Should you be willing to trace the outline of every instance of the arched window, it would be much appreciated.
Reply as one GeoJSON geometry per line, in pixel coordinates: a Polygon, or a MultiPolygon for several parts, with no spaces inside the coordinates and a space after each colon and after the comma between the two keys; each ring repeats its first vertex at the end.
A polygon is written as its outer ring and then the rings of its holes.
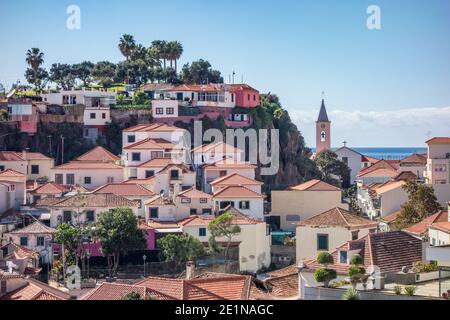
{"type": "Polygon", "coordinates": [[[326,140],[326,135],[325,131],[322,131],[320,135],[321,139],[321,142],[325,142],[326,140]]]}

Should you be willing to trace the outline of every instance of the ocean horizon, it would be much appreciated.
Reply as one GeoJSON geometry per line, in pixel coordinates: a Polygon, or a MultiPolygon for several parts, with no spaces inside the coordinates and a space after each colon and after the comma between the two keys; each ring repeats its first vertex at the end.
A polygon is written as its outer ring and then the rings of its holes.
{"type": "MultiPolygon", "coordinates": [[[[367,156],[372,157],[379,159],[392,160],[400,160],[411,155],[416,153],[421,154],[427,154],[427,147],[352,147],[350,148],[362,154],[367,156]]],[[[311,148],[314,153],[316,148],[311,148]]],[[[339,148],[331,148],[333,151],[339,148]]]]}

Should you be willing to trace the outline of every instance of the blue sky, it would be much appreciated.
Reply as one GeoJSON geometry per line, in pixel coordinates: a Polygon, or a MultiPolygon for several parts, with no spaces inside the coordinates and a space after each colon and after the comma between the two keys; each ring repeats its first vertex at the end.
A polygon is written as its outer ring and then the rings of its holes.
{"type": "Polygon", "coordinates": [[[243,75],[244,81],[264,92],[276,93],[305,137],[308,145],[314,146],[314,122],[319,109],[322,89],[324,90],[329,117],[333,123],[332,136],[333,146],[339,146],[344,139],[352,146],[422,146],[428,136],[450,136],[450,1],[446,0],[399,0],[379,1],[352,0],[344,1],[322,0],[301,1],[238,0],[106,1],[0,0],[0,29],[4,32],[0,47],[0,82],[9,85],[18,79],[22,80],[26,66],[24,60],[26,50],[35,46],[44,51],[46,68],[55,62],[74,63],[86,60],[96,61],[105,60],[116,62],[123,58],[117,48],[117,41],[123,33],[133,34],[138,42],[148,46],[154,39],[179,40],[183,44],[185,52],[179,65],[200,58],[206,59],[228,79],[228,75],[235,69],[237,81],[243,75]],[[73,3],[81,8],[81,30],[66,29],[66,8],[73,3]],[[366,27],[367,7],[373,3],[381,8],[381,30],[370,30],[366,27]]]}

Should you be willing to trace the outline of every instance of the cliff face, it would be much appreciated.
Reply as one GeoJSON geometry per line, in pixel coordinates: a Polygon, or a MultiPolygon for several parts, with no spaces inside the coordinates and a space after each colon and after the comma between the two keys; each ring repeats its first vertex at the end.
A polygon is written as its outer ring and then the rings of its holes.
{"type": "MultiPolygon", "coordinates": [[[[279,129],[280,147],[279,170],[277,174],[272,176],[260,176],[258,169],[256,177],[265,183],[266,190],[283,188],[291,184],[300,183],[319,176],[319,172],[313,161],[309,159],[311,152],[305,145],[303,137],[291,120],[288,113],[282,109],[277,97],[272,95],[261,95],[261,107],[239,110],[250,114],[254,120],[250,128],[259,129],[279,129]]],[[[61,134],[64,138],[64,163],[71,160],[87,151],[95,145],[83,138],[83,125],[74,123],[40,123],[38,132],[34,137],[19,132],[13,127],[9,126],[5,123],[0,122],[0,150],[6,150],[21,151],[27,148],[31,151],[40,152],[55,159],[57,164],[61,163],[62,143],[61,134]]],[[[116,154],[121,154],[122,138],[122,129],[141,123],[149,123],[152,119],[150,110],[119,110],[115,109],[111,111],[112,122],[108,128],[104,137],[96,143],[103,146],[116,154]]],[[[203,131],[213,127],[225,132],[225,120],[221,117],[213,121],[204,116],[203,121],[203,131]]],[[[177,121],[176,125],[190,131],[193,138],[193,122],[188,124],[177,121]]]]}

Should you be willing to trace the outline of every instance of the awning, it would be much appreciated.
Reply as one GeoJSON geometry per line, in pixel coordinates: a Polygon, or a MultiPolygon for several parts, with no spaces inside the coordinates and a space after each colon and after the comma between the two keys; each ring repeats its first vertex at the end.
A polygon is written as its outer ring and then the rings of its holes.
{"type": "Polygon", "coordinates": [[[166,228],[158,229],[159,228],[155,229],[155,232],[158,233],[182,233],[182,229],[180,228],[166,228]]]}

